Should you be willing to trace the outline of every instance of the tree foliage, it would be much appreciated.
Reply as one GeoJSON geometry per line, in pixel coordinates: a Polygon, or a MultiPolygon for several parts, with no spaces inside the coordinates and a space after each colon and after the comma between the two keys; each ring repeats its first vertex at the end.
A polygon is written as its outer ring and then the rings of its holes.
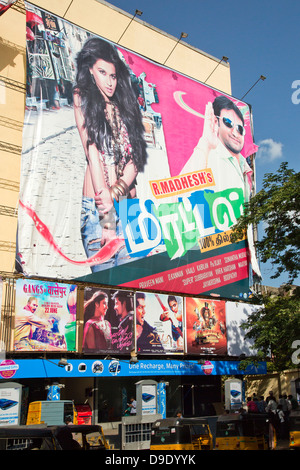
{"type": "Polygon", "coordinates": [[[300,289],[298,286],[293,293],[287,288],[284,295],[272,296],[266,296],[262,299],[263,303],[262,307],[251,313],[247,320],[243,325],[247,332],[246,337],[251,338],[254,342],[254,347],[258,352],[258,358],[262,360],[269,360],[274,370],[282,370],[297,367],[297,365],[293,359],[295,341],[300,341],[300,289]]]}
{"type": "MultiPolygon", "coordinates": [[[[264,296],[261,300],[263,306],[252,313],[243,325],[247,332],[246,336],[254,341],[254,347],[257,352],[257,359],[268,360],[274,370],[282,370],[299,366],[293,362],[293,345],[300,340],[300,286],[292,290],[290,286],[300,273],[300,203],[299,192],[300,174],[288,168],[287,162],[283,162],[276,173],[268,173],[264,176],[262,188],[249,202],[245,207],[244,215],[239,219],[234,231],[234,236],[238,238],[243,234],[249,225],[257,226],[261,223],[263,230],[263,235],[255,244],[258,257],[262,263],[270,261],[274,269],[272,277],[274,279],[286,272],[289,280],[284,294],[264,296]]],[[[246,362],[254,362],[247,358],[246,362]]]]}
{"type": "Polygon", "coordinates": [[[234,231],[234,236],[239,237],[249,225],[257,226],[262,225],[263,231],[262,237],[259,240],[255,241],[255,245],[258,257],[262,263],[271,262],[274,269],[274,274],[270,277],[274,279],[285,273],[288,273],[289,283],[293,282],[299,274],[300,268],[300,199],[299,195],[300,177],[300,173],[288,168],[288,164],[283,162],[276,173],[268,173],[264,176],[262,188],[256,195],[254,195],[246,205],[244,214],[239,220],[234,231]]]}

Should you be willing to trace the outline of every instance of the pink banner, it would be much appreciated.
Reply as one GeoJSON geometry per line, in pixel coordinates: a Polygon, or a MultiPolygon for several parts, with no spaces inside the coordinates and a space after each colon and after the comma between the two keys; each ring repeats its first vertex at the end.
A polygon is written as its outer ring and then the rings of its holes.
{"type": "Polygon", "coordinates": [[[248,271],[247,252],[245,248],[240,250],[230,252],[223,255],[215,256],[205,260],[192,263],[188,266],[180,267],[162,272],[157,275],[153,275],[141,278],[140,279],[122,284],[123,287],[128,287],[142,289],[159,290],[163,288],[170,291],[179,292],[186,294],[195,294],[209,291],[211,295],[219,288],[244,279],[248,278],[248,271]]]}

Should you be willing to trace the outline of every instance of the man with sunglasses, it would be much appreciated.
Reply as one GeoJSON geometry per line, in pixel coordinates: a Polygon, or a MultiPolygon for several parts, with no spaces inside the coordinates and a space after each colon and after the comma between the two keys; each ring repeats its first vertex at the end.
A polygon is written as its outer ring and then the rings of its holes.
{"type": "Polygon", "coordinates": [[[244,140],[245,132],[243,115],[235,103],[225,96],[218,96],[213,103],[209,102],[206,106],[205,112],[203,133],[192,155],[181,172],[181,174],[188,173],[197,170],[208,168],[212,169],[215,185],[212,189],[216,192],[231,188],[242,188],[245,202],[249,198],[251,187],[251,177],[252,171],[245,159],[240,153],[244,145],[244,140]]]}

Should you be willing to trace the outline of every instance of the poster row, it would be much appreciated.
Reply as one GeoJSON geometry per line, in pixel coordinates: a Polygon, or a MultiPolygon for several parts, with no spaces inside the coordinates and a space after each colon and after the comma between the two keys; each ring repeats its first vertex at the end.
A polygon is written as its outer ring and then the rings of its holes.
{"type": "Polygon", "coordinates": [[[228,355],[237,356],[241,354],[251,355],[255,353],[250,342],[246,338],[242,324],[251,312],[260,306],[246,303],[172,295],[160,293],[111,289],[95,287],[85,287],[83,302],[79,300],[77,285],[52,282],[19,279],[16,283],[16,304],[14,334],[14,351],[81,351],[86,354],[130,354],[133,350],[140,355],[183,354],[228,355]]]}

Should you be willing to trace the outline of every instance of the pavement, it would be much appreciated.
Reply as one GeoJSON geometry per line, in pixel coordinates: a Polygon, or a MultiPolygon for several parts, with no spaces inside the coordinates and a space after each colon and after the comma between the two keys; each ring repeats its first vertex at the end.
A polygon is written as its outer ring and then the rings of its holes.
{"type": "Polygon", "coordinates": [[[278,440],[277,443],[275,450],[290,450],[289,445],[289,440],[287,439],[281,439],[283,440],[278,440]]]}

